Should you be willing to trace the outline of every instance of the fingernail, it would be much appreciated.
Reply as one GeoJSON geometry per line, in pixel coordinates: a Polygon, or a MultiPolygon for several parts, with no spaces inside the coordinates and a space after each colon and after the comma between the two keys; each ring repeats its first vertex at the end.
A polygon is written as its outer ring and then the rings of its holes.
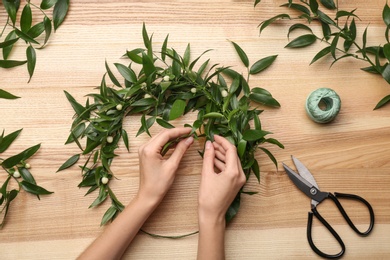
{"type": "Polygon", "coordinates": [[[209,140],[207,141],[206,142],[206,146],[205,144],[206,149],[210,149],[212,144],[210,140],[209,140]]]}
{"type": "Polygon", "coordinates": [[[188,146],[189,145],[193,143],[194,138],[191,136],[189,137],[185,140],[185,142],[188,146]]]}

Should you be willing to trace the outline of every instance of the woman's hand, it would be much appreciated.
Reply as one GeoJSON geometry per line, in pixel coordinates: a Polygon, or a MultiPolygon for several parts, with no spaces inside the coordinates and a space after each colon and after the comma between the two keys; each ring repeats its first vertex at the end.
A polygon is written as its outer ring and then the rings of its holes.
{"type": "Polygon", "coordinates": [[[246,179],[242,169],[240,161],[235,146],[230,143],[226,138],[214,135],[215,143],[207,141],[203,161],[203,165],[199,195],[199,205],[198,209],[199,225],[198,260],[221,260],[225,259],[224,245],[225,225],[225,215],[227,210],[241,188],[245,183],[246,179]]]}
{"type": "Polygon", "coordinates": [[[237,153],[236,147],[223,137],[214,135],[215,142],[211,143],[209,140],[206,144],[206,147],[204,155],[201,182],[199,194],[199,213],[200,217],[215,218],[224,218],[226,212],[232,202],[241,188],[245,183],[246,179],[237,153]]]}
{"type": "Polygon", "coordinates": [[[191,132],[191,128],[174,128],[172,129],[164,130],[158,134],[151,138],[151,140],[139,148],[140,182],[138,194],[138,197],[147,198],[152,200],[157,203],[161,201],[171,186],[174,180],[176,171],[184,154],[193,142],[193,137],[189,137],[180,141],[176,146],[173,152],[168,159],[163,158],[161,152],[165,144],[171,140],[187,135],[191,132]]]}

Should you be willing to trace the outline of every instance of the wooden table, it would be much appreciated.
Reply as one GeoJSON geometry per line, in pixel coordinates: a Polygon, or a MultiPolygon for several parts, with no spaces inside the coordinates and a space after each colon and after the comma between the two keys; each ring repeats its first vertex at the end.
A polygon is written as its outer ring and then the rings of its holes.
{"type": "MultiPolygon", "coordinates": [[[[282,104],[280,109],[266,109],[260,117],[264,128],[285,145],[284,150],[269,146],[279,162],[278,170],[262,152],[256,154],[261,163],[261,184],[251,177],[246,189],[257,191],[257,195],[243,197],[240,212],[227,229],[226,249],[227,259],[316,259],[306,240],[307,212],[310,208],[310,201],[291,182],[281,166],[282,161],[291,166],[290,154],[295,155],[309,167],[323,190],[355,193],[367,199],[373,206],[376,218],[375,228],[371,235],[365,238],[358,237],[347,225],[333,205],[329,202],[320,209],[344,240],[347,250],[344,259],[388,259],[390,255],[390,105],[374,112],[373,108],[380,99],[390,93],[389,85],[380,77],[360,71],[366,64],[350,58],[337,63],[329,70],[330,57],[309,66],[311,59],[324,45],[318,43],[306,49],[294,50],[283,48],[288,42],[286,36],[290,22],[282,22],[268,28],[259,36],[257,25],[262,21],[286,10],[277,7],[287,1],[264,0],[254,9],[252,0],[230,1],[217,0],[159,1],[110,1],[72,0],[67,18],[44,50],[37,51],[38,58],[35,74],[29,84],[25,66],[8,70],[1,69],[0,87],[22,97],[16,101],[0,100],[0,128],[9,133],[23,127],[22,135],[3,156],[11,155],[38,143],[43,146],[29,162],[38,184],[56,193],[39,200],[23,192],[17,197],[10,210],[5,227],[0,232],[0,259],[74,259],[104,229],[98,225],[110,202],[95,209],[87,209],[96,196],[84,196],[86,190],[77,188],[80,178],[80,172],[77,167],[56,173],[59,166],[79,149],[74,145],[64,146],[72,121],[73,111],[63,92],[68,91],[80,102],[85,102],[85,96],[98,86],[105,71],[104,62],[128,62],[120,59],[125,50],[143,47],[141,31],[144,21],[156,45],[161,46],[165,36],[169,33],[170,45],[182,54],[190,42],[194,58],[207,49],[214,49],[207,55],[214,62],[246,72],[229,40],[236,42],[247,52],[251,63],[263,57],[278,54],[277,60],[269,69],[250,80],[251,87],[265,87],[282,104]],[[325,125],[315,123],[305,114],[304,103],[309,93],[320,87],[333,88],[342,98],[342,109],[335,121],[325,125]]],[[[145,230],[165,235],[180,234],[197,230],[197,197],[201,160],[197,152],[202,144],[195,143],[183,160],[173,187],[161,205],[144,226],[145,230]]],[[[134,138],[140,125],[138,117],[132,117],[124,124],[130,135],[130,154],[122,145],[113,167],[117,178],[111,183],[121,201],[128,203],[136,193],[138,185],[138,167],[137,148],[149,138],[145,135],[134,138]]],[[[140,233],[126,252],[125,259],[196,259],[197,235],[177,240],[157,239],[140,233]]],[[[368,24],[368,45],[383,45],[385,28],[381,16],[385,0],[362,1],[343,0],[338,2],[343,10],[355,10],[362,20],[357,22],[359,40],[368,24]]],[[[334,241],[317,220],[313,237],[326,249],[337,248],[334,241]]],[[[352,203],[347,209],[361,228],[367,220],[367,213],[352,203]]],[[[194,119],[190,116],[176,121],[175,125],[181,125],[194,119]]],[[[24,57],[24,52],[14,54],[15,59],[24,57]]],[[[3,25],[4,12],[1,7],[0,20],[3,25]]],[[[160,130],[158,126],[152,128],[152,135],[160,130]]]]}

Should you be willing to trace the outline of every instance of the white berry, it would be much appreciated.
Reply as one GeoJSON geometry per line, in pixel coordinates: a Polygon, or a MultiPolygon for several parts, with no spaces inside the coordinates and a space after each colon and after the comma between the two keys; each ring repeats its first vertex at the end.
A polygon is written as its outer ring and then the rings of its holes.
{"type": "Polygon", "coordinates": [[[30,169],[31,167],[32,166],[28,163],[26,163],[25,166],[26,169],[30,169]]]}
{"type": "Polygon", "coordinates": [[[165,81],[169,81],[170,79],[171,78],[167,75],[165,76],[164,76],[163,80],[165,81]]]}
{"type": "Polygon", "coordinates": [[[123,107],[122,104],[118,104],[116,107],[117,110],[120,111],[121,111],[123,107]]]}
{"type": "Polygon", "coordinates": [[[197,89],[195,88],[191,88],[191,92],[195,94],[197,91],[197,89]]]}
{"type": "Polygon", "coordinates": [[[146,94],[145,93],[144,98],[151,98],[151,95],[150,94],[146,94]]]}
{"type": "Polygon", "coordinates": [[[102,177],[101,180],[102,184],[107,184],[109,180],[107,177],[102,177]]]}
{"type": "Polygon", "coordinates": [[[112,136],[108,136],[106,140],[108,143],[112,143],[113,141],[113,137],[112,136]]]}
{"type": "Polygon", "coordinates": [[[221,93],[222,97],[224,97],[224,98],[228,96],[228,92],[226,90],[222,90],[221,93]]]}
{"type": "Polygon", "coordinates": [[[13,173],[13,177],[16,178],[20,178],[21,176],[19,172],[20,171],[16,171],[13,173]]]}

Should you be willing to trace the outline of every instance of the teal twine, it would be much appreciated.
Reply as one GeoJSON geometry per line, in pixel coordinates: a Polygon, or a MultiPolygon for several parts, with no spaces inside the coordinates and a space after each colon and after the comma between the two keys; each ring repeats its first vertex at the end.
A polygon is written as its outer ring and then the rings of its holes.
{"type": "Polygon", "coordinates": [[[307,98],[306,103],[306,111],[309,117],[314,121],[318,123],[327,123],[333,120],[338,114],[340,110],[341,105],[341,101],[339,96],[334,90],[327,88],[319,88],[311,93],[307,98]]]}

